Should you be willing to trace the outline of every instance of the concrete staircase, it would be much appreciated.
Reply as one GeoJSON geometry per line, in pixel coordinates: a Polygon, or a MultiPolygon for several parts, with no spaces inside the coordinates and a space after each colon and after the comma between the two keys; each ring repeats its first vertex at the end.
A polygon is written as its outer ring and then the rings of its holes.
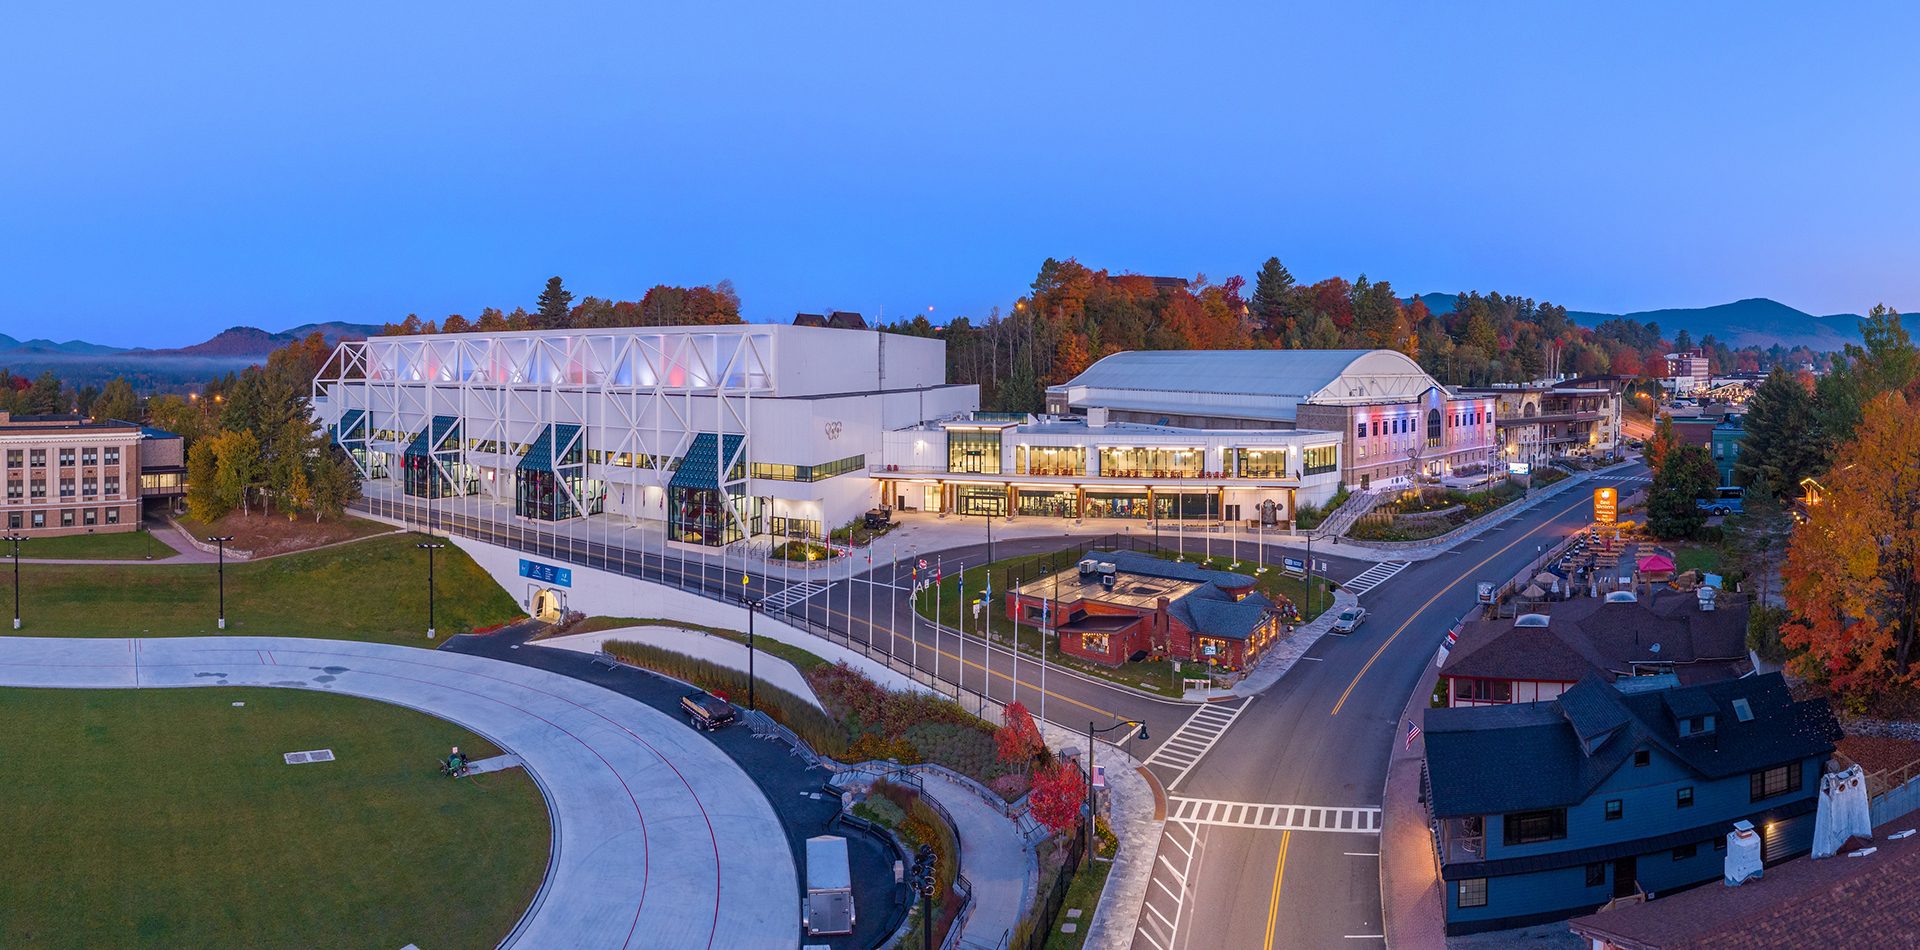
{"type": "Polygon", "coordinates": [[[1315,537],[1338,538],[1351,528],[1356,521],[1387,499],[1389,493],[1382,490],[1369,490],[1351,494],[1345,503],[1328,517],[1314,533],[1315,537]]]}

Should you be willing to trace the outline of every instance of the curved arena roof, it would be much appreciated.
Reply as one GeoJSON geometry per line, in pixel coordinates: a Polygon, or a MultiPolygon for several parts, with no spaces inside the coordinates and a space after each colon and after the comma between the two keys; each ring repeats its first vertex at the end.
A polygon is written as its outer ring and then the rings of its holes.
{"type": "Polygon", "coordinates": [[[1227,401],[1281,411],[1288,417],[1297,403],[1366,403],[1414,398],[1439,384],[1406,355],[1390,349],[1346,350],[1309,350],[1129,351],[1104,357],[1065,385],[1079,403],[1127,408],[1151,404],[1168,409],[1227,401]]]}

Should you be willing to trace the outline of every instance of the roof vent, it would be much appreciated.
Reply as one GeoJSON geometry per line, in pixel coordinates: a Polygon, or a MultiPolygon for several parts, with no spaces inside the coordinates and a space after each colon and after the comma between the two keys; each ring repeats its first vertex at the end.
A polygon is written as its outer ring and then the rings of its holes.
{"type": "Polygon", "coordinates": [[[1632,591],[1628,590],[1619,590],[1609,592],[1605,595],[1603,603],[1638,603],[1638,596],[1632,591]]]}
{"type": "Polygon", "coordinates": [[[1650,645],[1649,652],[1656,655],[1661,652],[1661,644],[1657,642],[1650,645]]]}
{"type": "Polygon", "coordinates": [[[1515,627],[1538,628],[1547,628],[1549,624],[1549,617],[1545,614],[1535,613],[1521,614],[1515,621],[1515,627]]]}

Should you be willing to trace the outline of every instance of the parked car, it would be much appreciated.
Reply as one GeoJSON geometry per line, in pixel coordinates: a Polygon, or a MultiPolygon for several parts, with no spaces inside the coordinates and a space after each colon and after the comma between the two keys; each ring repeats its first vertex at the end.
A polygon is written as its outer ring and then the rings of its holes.
{"type": "Polygon", "coordinates": [[[1336,618],[1332,626],[1332,631],[1336,633],[1351,634],[1362,624],[1368,612],[1363,607],[1355,606],[1343,610],[1336,618]]]}
{"type": "Polygon", "coordinates": [[[688,716],[691,725],[703,731],[712,731],[730,724],[738,718],[735,708],[725,700],[704,691],[684,695],[681,700],[681,706],[688,716]]]}

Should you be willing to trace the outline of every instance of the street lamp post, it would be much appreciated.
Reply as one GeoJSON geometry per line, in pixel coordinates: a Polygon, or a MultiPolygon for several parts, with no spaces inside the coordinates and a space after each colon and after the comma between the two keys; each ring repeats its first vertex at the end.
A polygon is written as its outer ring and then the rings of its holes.
{"type": "Polygon", "coordinates": [[[14,588],[14,594],[13,629],[20,629],[22,625],[20,605],[20,579],[19,566],[20,544],[26,537],[16,533],[7,535],[2,539],[12,544],[11,556],[13,560],[14,588]]]}
{"type": "Polygon", "coordinates": [[[1087,814],[1085,832],[1086,853],[1088,857],[1094,856],[1094,829],[1095,813],[1092,783],[1095,763],[1094,736],[1127,726],[1136,727],[1137,731],[1129,735],[1129,739],[1136,735],[1144,741],[1149,739],[1145,724],[1141,721],[1128,719],[1120,721],[1103,728],[1096,729],[1093,721],[1089,722],[1087,733],[1088,739],[1086,785],[1087,814]]]}
{"type": "Polygon", "coordinates": [[[427,603],[428,620],[427,637],[431,640],[436,637],[436,630],[434,608],[435,583],[434,562],[434,551],[445,547],[444,543],[426,542],[415,546],[426,551],[428,562],[428,580],[427,603]]]}
{"type": "Polygon", "coordinates": [[[755,648],[754,618],[760,606],[760,601],[756,599],[746,599],[746,604],[748,615],[747,645],[749,652],[749,678],[748,689],[749,711],[757,709],[755,701],[755,674],[754,670],[755,648]]]}
{"type": "Polygon", "coordinates": [[[224,544],[234,540],[233,536],[208,536],[205,541],[217,544],[218,560],[218,576],[219,602],[218,629],[226,630],[226,622],[224,614],[224,544]]]}

